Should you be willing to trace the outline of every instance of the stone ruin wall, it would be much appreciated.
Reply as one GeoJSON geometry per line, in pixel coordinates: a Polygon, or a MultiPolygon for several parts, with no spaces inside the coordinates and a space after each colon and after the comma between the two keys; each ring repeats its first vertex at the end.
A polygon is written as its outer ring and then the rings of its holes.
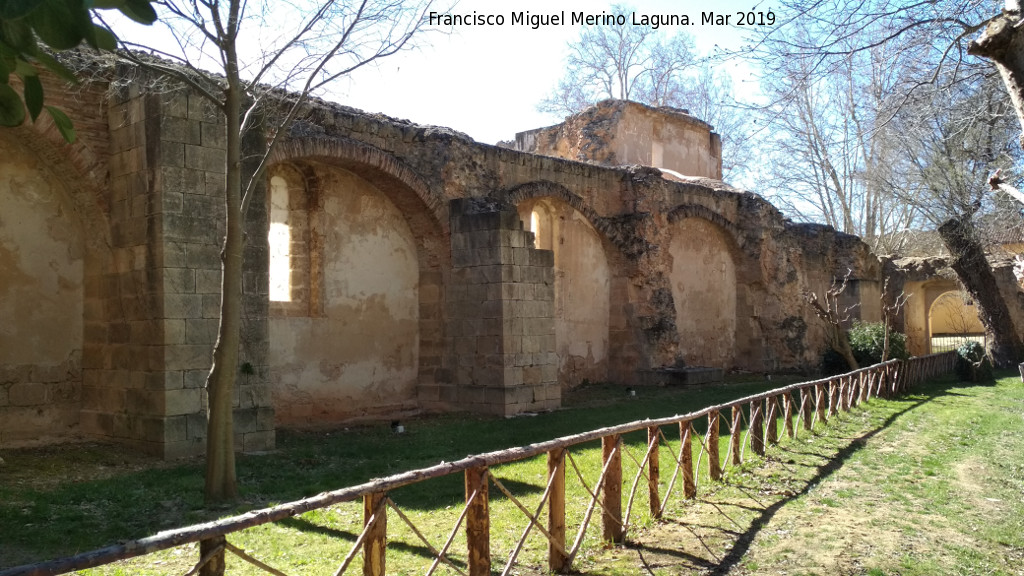
{"type": "Polygon", "coordinates": [[[619,100],[604,100],[554,126],[517,133],[515,141],[508,143],[509,147],[520,151],[608,166],[640,165],[666,169],[685,176],[722,179],[722,148],[721,139],[712,126],[682,110],[671,108],[655,108],[634,102],[619,100]]]}
{"type": "MultiPolygon", "coordinates": [[[[931,348],[931,336],[936,333],[957,332],[965,329],[971,332],[985,332],[979,320],[977,309],[960,301],[959,294],[963,289],[945,257],[931,258],[906,258],[895,260],[883,259],[883,272],[889,283],[885,297],[890,303],[899,295],[905,296],[907,301],[895,318],[895,328],[907,335],[907,352],[912,355],[924,355],[934,352],[931,348]],[[953,310],[938,310],[939,299],[952,294],[956,295],[953,310]]],[[[1012,261],[1000,260],[992,263],[996,281],[1010,312],[1014,325],[1024,333],[1024,289],[1014,274],[1012,261]]]]}
{"type": "MultiPolygon", "coordinates": [[[[864,317],[876,316],[880,265],[862,242],[822,226],[793,226],[759,196],[716,182],[668,182],[656,169],[602,167],[479,144],[457,133],[318,103],[277,151],[270,176],[283,179],[288,192],[284,213],[274,213],[270,197],[262,189],[246,224],[250,239],[263,239],[276,222],[290,225],[290,301],[269,301],[269,245],[252,240],[246,251],[244,341],[235,401],[236,447],[252,451],[273,447],[275,426],[308,426],[429,411],[460,410],[505,414],[558,407],[563,388],[589,381],[637,382],[638,371],[685,362],[754,371],[794,370],[817,364],[823,349],[823,329],[800,301],[803,289],[825,290],[835,277],[852,268],[864,317]],[[535,237],[525,217],[540,206],[551,225],[535,237]]],[[[81,284],[65,302],[75,310],[50,309],[73,326],[81,298],[81,337],[66,347],[73,362],[80,348],[81,370],[65,365],[72,392],[66,404],[55,391],[26,402],[23,394],[49,360],[27,367],[5,361],[0,370],[0,421],[11,422],[18,408],[35,410],[0,436],[0,446],[16,445],[26,435],[107,437],[168,457],[200,453],[205,439],[205,376],[215,335],[219,286],[223,139],[218,119],[199,99],[182,91],[150,96],[128,88],[107,93],[105,87],[77,97],[88,133],[71,148],[49,135],[29,134],[41,143],[31,154],[61,158],[47,167],[23,159],[43,182],[64,171],[77,186],[62,185],[72,199],[63,214],[78,223],[87,241],[80,256],[69,239],[53,249],[72,254],[66,267],[81,284]],[[67,417],[38,417],[49,409],[67,417]]],[[[13,295],[8,281],[0,292],[0,306],[34,305],[30,297],[13,295]]],[[[18,242],[45,241],[45,237],[20,230],[18,242]]],[[[0,238],[16,230],[4,224],[0,238]]]]}

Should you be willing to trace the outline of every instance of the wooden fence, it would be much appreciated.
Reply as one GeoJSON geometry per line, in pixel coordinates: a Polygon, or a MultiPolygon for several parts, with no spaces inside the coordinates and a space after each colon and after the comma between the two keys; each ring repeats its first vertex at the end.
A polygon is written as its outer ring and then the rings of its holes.
{"type": "Polygon", "coordinates": [[[435,557],[425,574],[431,575],[442,563],[461,575],[491,575],[489,496],[492,486],[507,497],[525,515],[526,529],[504,564],[504,575],[511,572],[531,530],[539,531],[548,542],[548,568],[555,572],[569,571],[595,515],[599,515],[604,541],[622,542],[631,523],[638,491],[646,484],[651,517],[661,518],[671,497],[695,498],[701,459],[708,458],[708,480],[721,480],[724,467],[742,464],[747,449],[760,456],[780,439],[780,432],[792,438],[820,423],[873,397],[890,397],[903,393],[913,385],[954,370],[955,351],[902,361],[894,360],[831,378],[790,385],[683,415],[604,428],[521,447],[487,453],[400,474],[225,519],[181,528],[61,559],[3,570],[0,576],[44,576],[90,568],[199,541],[199,561],[185,576],[208,571],[215,565],[222,565],[227,551],[275,576],[284,574],[230,543],[227,536],[240,530],[289,518],[339,503],[363,499],[363,529],[334,575],[343,575],[361,552],[363,576],[382,576],[387,571],[385,554],[389,510],[410,528],[435,557]],[[455,473],[465,474],[465,506],[442,546],[435,548],[387,494],[403,486],[455,473]],[[490,471],[491,467],[534,457],[547,454],[547,483],[539,504],[531,511],[490,471]],[[567,531],[565,491],[567,470],[571,470],[590,496],[581,524],[570,541],[567,531]],[[569,448],[601,439],[603,467],[597,480],[587,483],[569,448]],[[640,431],[647,431],[646,451],[640,459],[623,448],[622,435],[640,431]],[[452,562],[446,554],[464,527],[467,552],[466,570],[452,562]],[[666,490],[661,494],[661,447],[671,453],[673,469],[666,490]],[[631,481],[622,478],[623,455],[634,460],[639,469],[631,481]],[[678,429],[680,449],[674,452],[662,428],[678,429]],[[720,432],[723,425],[730,434],[724,463],[720,457],[720,432]],[[707,432],[701,437],[693,423],[707,418],[707,432]],[[701,447],[694,467],[694,441],[701,447]],[[541,520],[545,505],[547,523],[541,520]]]}

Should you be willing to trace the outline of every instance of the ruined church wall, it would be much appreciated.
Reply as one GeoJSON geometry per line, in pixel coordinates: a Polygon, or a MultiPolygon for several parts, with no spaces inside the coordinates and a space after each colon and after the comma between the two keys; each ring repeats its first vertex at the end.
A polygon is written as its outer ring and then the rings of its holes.
{"type": "Polygon", "coordinates": [[[585,217],[604,241],[611,270],[611,294],[609,375],[620,381],[633,379],[637,370],[675,363],[681,351],[672,289],[670,252],[672,223],[689,215],[712,222],[732,244],[736,278],[735,302],[736,320],[733,367],[749,370],[791,370],[817,366],[824,351],[824,328],[801,299],[805,290],[822,293],[849,270],[856,289],[847,297],[848,304],[856,303],[855,318],[880,318],[879,288],[881,279],[879,262],[859,239],[825,227],[788,224],[779,211],[758,196],[712,181],[685,184],[668,181],[649,169],[612,169],[477,144],[451,131],[388,122],[335,109],[324,122],[326,133],[359,139],[394,155],[433,185],[435,193],[447,199],[463,197],[520,198],[524,189],[535,188],[540,197],[555,189],[563,191],[564,200],[585,217]]]}
{"type": "MultiPolygon", "coordinates": [[[[297,283],[294,302],[274,302],[270,322],[269,370],[277,423],[283,426],[307,426],[390,416],[412,411],[417,407],[417,382],[419,366],[419,270],[416,241],[402,213],[380,190],[349,171],[322,168],[317,171],[317,205],[296,215],[309,218],[309,238],[317,244],[314,260],[317,269],[310,283],[320,295],[311,303],[307,283],[297,283]]],[[[293,179],[291,195],[310,197],[293,179]]],[[[295,256],[302,257],[308,243],[298,242],[295,256]]],[[[293,227],[301,234],[302,226],[293,227]]]]}
{"type": "Polygon", "coordinates": [[[736,269],[729,241],[717,227],[709,221],[697,218],[685,218],[675,223],[668,250],[672,260],[670,276],[675,310],[675,319],[680,341],[679,357],[689,366],[708,366],[729,369],[735,367],[737,318],[737,292],[736,269]]]}
{"type": "Polygon", "coordinates": [[[0,136],[0,319],[0,414],[0,446],[15,445],[65,437],[77,432],[81,402],[84,302],[85,232],[75,205],[64,185],[38,157],[17,146],[8,138],[0,136]]]}
{"type": "Polygon", "coordinates": [[[572,388],[587,382],[603,382],[609,379],[610,299],[612,275],[601,237],[584,216],[563,201],[551,198],[522,201],[518,207],[519,216],[525,227],[535,234],[535,246],[540,249],[554,251],[554,306],[555,346],[558,359],[558,379],[563,388],[572,388]]]}

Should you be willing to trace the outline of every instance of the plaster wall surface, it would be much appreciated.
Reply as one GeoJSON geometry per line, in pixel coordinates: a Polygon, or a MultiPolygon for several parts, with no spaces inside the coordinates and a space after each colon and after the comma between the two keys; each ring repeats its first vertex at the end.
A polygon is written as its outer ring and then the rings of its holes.
{"type": "Polygon", "coordinates": [[[926,281],[910,281],[905,284],[903,289],[909,297],[902,311],[903,321],[903,332],[907,337],[907,353],[913,356],[921,356],[929,354],[929,347],[928,306],[924,294],[926,281]]]}
{"type": "Polygon", "coordinates": [[[556,350],[559,366],[558,380],[565,389],[581,385],[584,380],[595,382],[608,380],[610,295],[612,275],[600,236],[584,216],[564,202],[552,199],[525,202],[519,206],[520,217],[534,234],[536,248],[553,250],[554,256],[554,309],[556,350]]]}
{"type": "Polygon", "coordinates": [[[78,426],[82,380],[81,366],[83,342],[83,234],[78,215],[63,186],[37,157],[0,136],[0,320],[0,446],[42,440],[46,437],[66,436],[78,426]]]}
{"type": "Polygon", "coordinates": [[[957,289],[942,292],[931,304],[930,317],[931,335],[944,334],[951,335],[984,333],[985,329],[979,320],[977,307],[973,303],[965,301],[964,294],[957,289]]]}
{"type": "Polygon", "coordinates": [[[719,179],[723,176],[720,137],[712,131],[709,125],[691,116],[678,112],[666,113],[630,102],[622,119],[618,124],[615,142],[616,157],[620,165],[636,164],[668,169],[683,175],[719,179]]]}
{"type": "Polygon", "coordinates": [[[323,235],[323,311],[301,316],[273,316],[270,321],[270,371],[277,422],[282,425],[305,426],[392,414],[415,407],[419,346],[418,311],[419,272],[415,241],[401,213],[379,190],[354,174],[340,170],[319,171],[322,207],[312,215],[314,232],[323,235]]]}
{"type": "Polygon", "coordinates": [[[671,280],[676,324],[679,335],[681,356],[687,365],[718,367],[728,369],[734,365],[737,320],[736,315],[737,284],[735,267],[727,241],[713,223],[701,219],[687,218],[675,223],[669,251],[672,257],[671,280]]]}

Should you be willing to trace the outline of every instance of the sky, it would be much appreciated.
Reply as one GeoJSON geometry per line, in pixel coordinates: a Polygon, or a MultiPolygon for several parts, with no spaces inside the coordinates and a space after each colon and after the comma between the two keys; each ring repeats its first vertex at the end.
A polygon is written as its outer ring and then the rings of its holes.
{"type": "MultiPolygon", "coordinates": [[[[505,25],[454,27],[451,35],[436,34],[426,39],[430,44],[383,59],[378,67],[359,70],[349,78],[338,81],[322,97],[369,112],[378,112],[417,123],[449,127],[465,133],[478,141],[493,144],[500,140],[511,140],[517,132],[559,123],[561,118],[536,111],[537,104],[551,92],[562,75],[569,43],[579,38],[581,26],[569,24],[536,28],[510,24],[512,12],[527,11],[535,15],[577,11],[598,15],[612,4],[570,0],[517,0],[511,3],[482,0],[462,0],[450,14],[504,15],[505,25]]],[[[661,26],[661,34],[672,35],[682,28],[693,35],[699,53],[707,54],[715,48],[740,49],[747,29],[721,25],[700,25],[702,12],[713,10],[716,14],[730,14],[733,22],[737,11],[767,11],[768,5],[754,0],[722,0],[718,2],[635,0],[632,4],[638,14],[687,14],[694,23],[685,27],[661,26]]],[[[756,90],[749,67],[739,61],[725,64],[739,90],[756,90]]]]}

